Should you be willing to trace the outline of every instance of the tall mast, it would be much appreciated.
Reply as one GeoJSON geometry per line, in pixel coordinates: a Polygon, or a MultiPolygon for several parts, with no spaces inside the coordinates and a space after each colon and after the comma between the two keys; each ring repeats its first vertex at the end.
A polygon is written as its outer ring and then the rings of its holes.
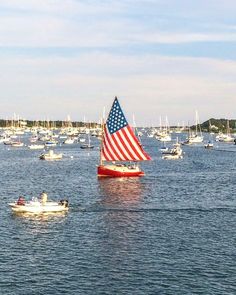
{"type": "Polygon", "coordinates": [[[104,130],[105,114],[105,108],[104,106],[102,119],[101,121],[102,129],[102,133],[101,137],[102,136],[101,140],[100,151],[100,159],[99,163],[100,161],[100,166],[104,165],[103,164],[102,155],[103,144],[104,138],[104,130]]]}

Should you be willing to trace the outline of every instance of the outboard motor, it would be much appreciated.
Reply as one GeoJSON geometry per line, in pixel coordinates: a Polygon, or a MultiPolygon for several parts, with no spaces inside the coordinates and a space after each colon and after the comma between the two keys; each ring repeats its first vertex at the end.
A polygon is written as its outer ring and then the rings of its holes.
{"type": "Polygon", "coordinates": [[[67,208],[69,203],[68,200],[60,200],[59,203],[59,205],[64,206],[66,208],[67,208]]]}

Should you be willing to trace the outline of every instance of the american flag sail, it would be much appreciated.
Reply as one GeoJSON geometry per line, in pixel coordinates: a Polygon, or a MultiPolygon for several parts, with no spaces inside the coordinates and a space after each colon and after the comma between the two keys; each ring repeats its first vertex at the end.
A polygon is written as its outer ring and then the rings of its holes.
{"type": "Polygon", "coordinates": [[[103,140],[101,154],[101,159],[104,161],[143,161],[151,159],[149,155],[144,151],[140,143],[134,133],[133,129],[129,125],[124,115],[117,98],[115,98],[107,120],[104,129],[103,140]]]}

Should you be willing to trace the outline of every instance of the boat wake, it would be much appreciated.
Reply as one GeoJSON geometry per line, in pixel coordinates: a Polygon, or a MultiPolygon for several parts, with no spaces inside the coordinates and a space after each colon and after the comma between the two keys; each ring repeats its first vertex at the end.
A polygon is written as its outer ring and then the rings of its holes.
{"type": "Polygon", "coordinates": [[[134,208],[114,207],[98,207],[96,208],[92,206],[84,207],[80,206],[72,205],[70,207],[70,212],[86,212],[90,213],[103,212],[135,212],[177,212],[181,211],[202,212],[223,211],[225,211],[236,212],[236,204],[235,206],[229,205],[231,206],[225,206],[205,207],[198,207],[200,208],[195,207],[191,207],[173,208],[169,207],[163,208],[157,208],[159,207],[153,208],[147,208],[149,207],[140,208],[132,207],[134,208]]]}

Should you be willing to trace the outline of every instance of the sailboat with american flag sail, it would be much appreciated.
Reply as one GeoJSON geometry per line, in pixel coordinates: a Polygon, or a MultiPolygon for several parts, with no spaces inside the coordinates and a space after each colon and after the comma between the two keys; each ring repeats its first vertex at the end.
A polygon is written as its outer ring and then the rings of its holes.
{"type": "Polygon", "coordinates": [[[98,167],[97,172],[99,177],[136,177],[143,176],[144,172],[139,168],[138,162],[142,161],[151,160],[150,156],[145,152],[134,132],[132,128],[128,123],[121,108],[116,96],[112,106],[105,124],[103,124],[103,134],[101,143],[100,156],[100,163],[98,167]]]}

